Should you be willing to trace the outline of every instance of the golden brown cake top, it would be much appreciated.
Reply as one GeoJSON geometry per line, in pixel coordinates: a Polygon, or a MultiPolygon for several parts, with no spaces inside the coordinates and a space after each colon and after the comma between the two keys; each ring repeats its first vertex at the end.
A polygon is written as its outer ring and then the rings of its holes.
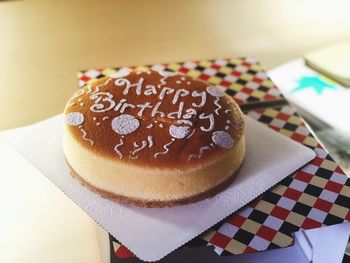
{"type": "Polygon", "coordinates": [[[170,72],[149,71],[145,72],[133,71],[122,71],[114,78],[103,78],[78,90],[68,102],[65,109],[65,122],[72,135],[81,145],[91,151],[104,157],[141,166],[176,168],[197,165],[224,153],[233,147],[243,134],[244,124],[242,114],[237,104],[220,89],[200,80],[196,80],[191,77],[170,72]]]}

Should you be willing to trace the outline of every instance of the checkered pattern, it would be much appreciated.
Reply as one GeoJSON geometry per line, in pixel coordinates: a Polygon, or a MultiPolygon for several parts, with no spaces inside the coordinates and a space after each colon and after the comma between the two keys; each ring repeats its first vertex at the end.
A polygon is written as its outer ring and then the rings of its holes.
{"type": "Polygon", "coordinates": [[[269,191],[265,193],[254,202],[225,220],[202,236],[208,243],[215,246],[215,251],[222,255],[237,254],[288,246],[293,243],[292,233],[302,229],[309,229],[341,223],[350,219],[350,181],[344,173],[312,135],[303,122],[289,105],[278,109],[271,108],[248,112],[249,116],[267,125],[271,128],[315,150],[317,157],[310,163],[292,175],[285,179],[269,191]]]}
{"type": "MultiPolygon", "coordinates": [[[[193,78],[205,80],[214,85],[221,87],[239,103],[251,101],[262,101],[271,100],[279,98],[281,94],[279,91],[269,79],[266,73],[257,62],[255,59],[249,58],[240,59],[239,57],[234,59],[221,59],[213,60],[193,61],[181,63],[158,64],[146,66],[128,67],[131,69],[146,71],[150,69],[159,70],[165,70],[182,73],[193,77],[193,78]]],[[[113,77],[119,70],[125,70],[125,68],[107,68],[103,69],[93,69],[81,72],[78,74],[80,87],[90,83],[101,77],[109,76],[113,77]]]]}
{"type": "MultiPolygon", "coordinates": [[[[313,136],[302,120],[289,105],[278,109],[270,108],[248,112],[248,115],[271,128],[315,150],[317,157],[310,163],[292,175],[288,177],[241,210],[219,223],[200,236],[187,243],[186,247],[213,245],[216,253],[220,255],[228,255],[245,253],[289,246],[294,243],[292,234],[300,229],[308,229],[337,224],[350,219],[350,181],[343,172],[313,136]]],[[[154,69],[175,71],[208,81],[214,85],[220,86],[240,104],[247,102],[272,100],[282,98],[281,94],[255,59],[246,58],[207,60],[165,64],[137,67],[131,67],[132,69],[143,70],[154,69]]],[[[79,73],[79,85],[83,86],[97,78],[114,75],[119,69],[106,68],[90,70],[79,73]]],[[[119,250],[122,246],[116,241],[112,242],[119,250]]]]}

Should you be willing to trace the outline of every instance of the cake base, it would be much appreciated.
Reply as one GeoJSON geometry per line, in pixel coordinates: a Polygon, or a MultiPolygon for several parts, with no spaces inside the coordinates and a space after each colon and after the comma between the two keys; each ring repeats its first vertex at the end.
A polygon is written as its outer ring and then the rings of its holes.
{"type": "Polygon", "coordinates": [[[141,207],[154,208],[172,207],[172,206],[188,204],[196,202],[212,197],[223,190],[231,184],[238,174],[241,166],[229,177],[218,185],[203,192],[193,196],[185,198],[173,200],[165,201],[153,201],[139,199],[115,194],[98,188],[92,185],[76,173],[66,159],[67,166],[68,164],[70,174],[84,186],[90,190],[96,193],[102,197],[108,199],[112,201],[126,204],[130,204],[141,207]]]}

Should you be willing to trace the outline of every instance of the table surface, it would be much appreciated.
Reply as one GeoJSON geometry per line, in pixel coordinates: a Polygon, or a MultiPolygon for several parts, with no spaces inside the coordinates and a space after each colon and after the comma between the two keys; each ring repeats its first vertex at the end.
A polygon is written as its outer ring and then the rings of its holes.
{"type": "MultiPolygon", "coordinates": [[[[256,56],[267,69],[302,55],[306,52],[330,43],[350,38],[350,20],[348,13],[350,5],[349,1],[289,1],[285,0],[247,1],[126,1],[82,1],[28,1],[0,1],[0,99],[0,130],[30,124],[60,113],[66,101],[76,88],[76,74],[78,70],[96,67],[135,65],[195,59],[242,56],[256,56]]],[[[0,218],[1,247],[6,247],[6,254],[0,253],[0,262],[55,262],[97,262],[96,239],[92,220],[15,152],[2,145],[0,155],[9,160],[0,176],[4,181],[1,188],[1,198],[8,200],[13,193],[5,189],[16,189],[16,198],[0,205],[7,215],[0,218]],[[19,182],[33,186],[16,188],[19,182]],[[20,220],[25,210],[29,216],[26,220],[20,220]],[[67,235],[73,243],[67,244],[67,235]],[[38,261],[39,253],[42,261],[38,261]]]]}

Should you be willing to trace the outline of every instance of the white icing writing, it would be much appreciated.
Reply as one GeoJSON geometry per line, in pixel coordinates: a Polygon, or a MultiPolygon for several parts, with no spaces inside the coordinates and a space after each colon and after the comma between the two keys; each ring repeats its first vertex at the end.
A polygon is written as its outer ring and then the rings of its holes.
{"type": "Polygon", "coordinates": [[[90,99],[93,100],[95,100],[93,105],[90,108],[91,111],[96,112],[105,112],[115,107],[115,101],[113,100],[113,96],[111,93],[107,92],[99,92],[91,95],[90,94],[90,99]],[[105,103],[100,103],[102,102],[107,102],[105,103]]]}
{"type": "Polygon", "coordinates": [[[163,100],[166,94],[167,95],[172,94],[174,91],[174,89],[168,87],[164,87],[161,91],[159,97],[160,100],[163,100]]]}
{"type": "Polygon", "coordinates": [[[167,117],[171,119],[177,118],[179,119],[181,117],[184,105],[184,102],[180,102],[179,106],[177,111],[173,112],[167,114],[167,117]]]}
{"type": "Polygon", "coordinates": [[[139,113],[138,111],[138,116],[140,117],[142,116],[145,109],[148,108],[152,108],[151,104],[149,103],[151,102],[147,102],[144,104],[138,104],[137,107],[140,108],[139,113]]]}
{"type": "Polygon", "coordinates": [[[201,126],[200,129],[205,132],[209,132],[209,131],[213,130],[215,122],[214,123],[214,118],[213,114],[206,115],[203,113],[199,115],[199,119],[209,119],[209,127],[207,128],[203,128],[205,127],[201,126]]]}
{"type": "Polygon", "coordinates": [[[151,115],[151,117],[153,117],[157,114],[161,115],[160,116],[160,117],[164,117],[165,115],[165,113],[161,111],[158,111],[159,106],[160,108],[161,102],[158,102],[153,109],[151,115]]]}
{"type": "Polygon", "coordinates": [[[185,114],[183,116],[184,119],[189,119],[193,117],[196,117],[197,113],[198,112],[194,109],[192,108],[188,108],[190,109],[187,109],[185,114]]]}
{"type": "Polygon", "coordinates": [[[204,91],[201,92],[193,91],[192,94],[193,97],[201,97],[201,102],[199,104],[193,103],[191,104],[195,107],[203,107],[205,105],[206,101],[206,92],[204,91]]]}
{"type": "Polygon", "coordinates": [[[121,79],[118,79],[114,82],[116,86],[125,86],[123,93],[123,95],[127,95],[128,94],[130,89],[133,88],[135,88],[135,91],[137,95],[141,95],[141,91],[143,82],[144,82],[144,78],[140,78],[137,83],[131,84],[129,80],[124,78],[119,78],[121,79]]]}
{"type": "Polygon", "coordinates": [[[176,92],[174,98],[173,96],[172,104],[176,104],[180,96],[183,97],[188,95],[189,93],[189,91],[185,89],[178,89],[176,92]]]}

